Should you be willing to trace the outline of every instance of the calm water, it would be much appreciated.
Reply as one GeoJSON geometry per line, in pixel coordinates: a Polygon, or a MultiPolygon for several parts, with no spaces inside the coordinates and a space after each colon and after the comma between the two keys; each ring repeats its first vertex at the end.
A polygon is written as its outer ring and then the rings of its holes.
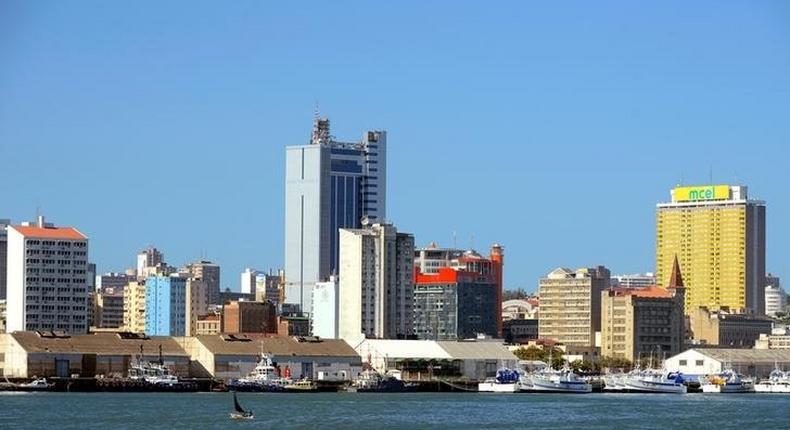
{"type": "Polygon", "coordinates": [[[624,394],[557,395],[527,394],[504,395],[494,394],[430,394],[426,393],[388,394],[335,393],[301,394],[240,393],[240,401],[245,407],[255,411],[255,421],[235,422],[228,418],[232,400],[230,393],[161,394],[41,393],[1,393],[0,398],[0,428],[63,429],[100,428],[104,429],[173,428],[193,429],[214,428],[329,428],[377,430],[387,428],[467,428],[614,429],[790,429],[790,396],[756,394],[738,395],[718,395],[690,394],[685,396],[624,394]]]}

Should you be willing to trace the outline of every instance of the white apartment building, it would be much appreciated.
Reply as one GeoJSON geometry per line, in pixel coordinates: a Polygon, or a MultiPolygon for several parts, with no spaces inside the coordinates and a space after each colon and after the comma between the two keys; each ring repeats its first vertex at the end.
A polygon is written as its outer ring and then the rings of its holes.
{"type": "Polygon", "coordinates": [[[412,334],[413,330],[413,298],[414,290],[413,279],[414,239],[411,234],[397,232],[394,226],[386,224],[375,224],[361,229],[340,229],[340,270],[338,320],[340,337],[344,339],[358,339],[362,337],[392,339],[412,334]]]}
{"type": "Polygon", "coordinates": [[[786,297],[785,293],[781,287],[777,285],[769,285],[765,287],[765,313],[769,316],[775,316],[777,312],[783,311],[786,305],[786,297]]]}
{"type": "Polygon", "coordinates": [[[87,270],[88,260],[88,238],[76,229],[69,227],[58,227],[46,222],[41,215],[36,222],[8,227],[8,290],[7,331],[44,330],[65,331],[71,333],[86,333],[88,329],[88,315],[90,311],[87,305],[89,278],[87,270]]]}
{"type": "Polygon", "coordinates": [[[647,273],[618,275],[613,275],[610,282],[610,287],[635,288],[642,288],[657,285],[657,280],[655,274],[651,272],[645,272],[647,273]]]}

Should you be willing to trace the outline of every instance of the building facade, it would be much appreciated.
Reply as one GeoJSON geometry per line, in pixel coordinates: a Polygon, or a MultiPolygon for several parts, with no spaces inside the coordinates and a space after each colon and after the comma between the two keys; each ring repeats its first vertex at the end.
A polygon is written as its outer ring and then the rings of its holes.
{"type": "Polygon", "coordinates": [[[672,267],[673,257],[678,256],[687,286],[686,297],[686,313],[691,315],[699,306],[714,310],[724,307],[731,309],[742,309],[747,308],[756,313],[764,313],[766,210],[764,201],[748,200],[746,186],[713,185],[690,187],[675,187],[671,193],[671,202],[657,204],[656,235],[656,277],[659,285],[666,285],[672,267]]]}
{"type": "Polygon", "coordinates": [[[610,286],[610,271],[602,265],[594,268],[581,268],[574,271],[564,268],[555,269],[539,281],[540,310],[539,327],[539,337],[547,339],[552,339],[566,345],[581,346],[595,346],[595,333],[600,330],[601,316],[601,292],[610,286]]]}
{"type": "MultiPolygon", "coordinates": [[[[414,333],[418,338],[434,340],[452,340],[476,338],[480,333],[493,337],[502,337],[501,325],[502,263],[504,255],[500,246],[494,244],[490,258],[485,258],[473,251],[468,251],[447,262],[448,266],[439,269],[432,273],[423,274],[419,266],[415,267],[414,282],[414,333]]],[[[420,266],[425,265],[435,271],[435,266],[426,259],[421,259],[420,266]]]]}
{"type": "Polygon", "coordinates": [[[11,223],[10,219],[0,219],[0,300],[6,300],[7,294],[7,244],[7,228],[11,223]]]}
{"type": "Polygon", "coordinates": [[[731,312],[726,309],[710,310],[701,306],[689,315],[690,327],[693,339],[706,345],[718,345],[732,347],[741,347],[750,348],[754,347],[761,334],[770,334],[773,327],[773,321],[769,318],[757,315],[731,312]]]}
{"type": "Polygon", "coordinates": [[[145,313],[146,295],[145,282],[139,281],[131,281],[124,290],[123,304],[124,320],[124,326],[125,330],[135,333],[145,333],[146,326],[145,313]]]}
{"type": "Polygon", "coordinates": [[[95,292],[95,300],[94,304],[96,316],[94,322],[95,327],[105,329],[120,329],[124,327],[124,288],[111,287],[107,287],[95,292]]]}
{"type": "Polygon", "coordinates": [[[649,273],[639,274],[613,275],[610,283],[612,287],[635,288],[652,286],[657,285],[656,277],[654,273],[648,272],[649,273]]]}
{"type": "Polygon", "coordinates": [[[536,341],[539,337],[539,332],[538,319],[510,319],[503,322],[503,336],[505,343],[512,344],[524,344],[530,341],[536,341]]]}
{"type": "Polygon", "coordinates": [[[333,339],[339,338],[339,324],[338,326],[339,304],[338,281],[335,276],[331,276],[329,281],[316,283],[312,293],[312,309],[310,313],[312,335],[319,337],[333,339]]]}
{"type": "Polygon", "coordinates": [[[768,285],[765,288],[765,314],[774,317],[779,312],[784,312],[786,305],[786,294],[780,286],[768,285]]]}
{"type": "Polygon", "coordinates": [[[145,305],[145,334],[155,336],[185,336],[187,323],[186,318],[187,309],[186,296],[187,283],[188,279],[180,276],[152,276],[147,279],[145,285],[146,300],[145,305]]]}
{"type": "Polygon", "coordinates": [[[310,309],[311,292],[314,285],[339,272],[339,228],[360,228],[363,219],[373,223],[386,220],[386,131],[368,131],[360,142],[346,143],[334,140],[330,135],[329,120],[316,118],[311,139],[308,145],[291,146],[286,149],[285,255],[285,302],[301,305],[303,313],[310,309]]]}
{"type": "Polygon", "coordinates": [[[259,302],[231,301],[223,305],[222,318],[222,329],[223,333],[277,333],[276,308],[271,302],[259,302]]]}
{"type": "Polygon", "coordinates": [[[167,276],[171,273],[162,273],[162,268],[166,266],[163,254],[157,249],[153,247],[150,247],[138,253],[137,258],[137,263],[136,272],[138,281],[142,281],[153,275],[163,275],[167,276]]]}
{"type": "Polygon", "coordinates": [[[76,229],[69,227],[56,227],[46,222],[41,215],[36,222],[8,227],[7,264],[7,331],[40,330],[65,331],[71,333],[86,333],[88,329],[88,319],[90,311],[88,304],[88,285],[94,282],[88,282],[88,238],[76,229]]]}
{"type": "Polygon", "coordinates": [[[414,237],[410,234],[398,232],[394,226],[387,224],[375,224],[361,229],[340,229],[340,261],[341,275],[339,285],[339,312],[338,316],[340,337],[353,339],[361,337],[380,338],[394,338],[410,336],[413,332],[413,302],[414,298],[413,273],[414,237]]]}
{"type": "Polygon", "coordinates": [[[256,276],[254,293],[255,293],[255,301],[269,301],[277,305],[283,303],[284,294],[283,287],[283,273],[281,269],[278,274],[274,274],[270,271],[268,274],[264,273],[258,273],[256,276]]]}
{"type": "Polygon", "coordinates": [[[222,304],[220,297],[220,266],[212,262],[204,260],[200,260],[188,264],[179,269],[179,273],[183,276],[197,281],[201,281],[205,284],[206,302],[209,304],[222,304]]]}
{"type": "Polygon", "coordinates": [[[246,268],[241,274],[241,280],[240,285],[242,293],[251,294],[256,294],[256,278],[259,273],[256,269],[246,268]]]}
{"type": "Polygon", "coordinates": [[[186,304],[186,336],[191,336],[195,335],[197,327],[197,322],[201,316],[206,315],[209,310],[210,287],[210,283],[201,278],[187,278],[185,296],[186,304]]]}

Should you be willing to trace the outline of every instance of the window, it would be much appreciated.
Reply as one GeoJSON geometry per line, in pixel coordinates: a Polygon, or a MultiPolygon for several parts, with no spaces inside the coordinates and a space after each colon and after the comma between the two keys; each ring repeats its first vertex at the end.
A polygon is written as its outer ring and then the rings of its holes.
{"type": "Polygon", "coordinates": [[[686,366],[687,364],[687,360],[679,360],[679,365],[682,366],[686,366]]]}
{"type": "Polygon", "coordinates": [[[703,366],[704,364],[704,360],[696,360],[695,365],[698,366],[703,366]]]}

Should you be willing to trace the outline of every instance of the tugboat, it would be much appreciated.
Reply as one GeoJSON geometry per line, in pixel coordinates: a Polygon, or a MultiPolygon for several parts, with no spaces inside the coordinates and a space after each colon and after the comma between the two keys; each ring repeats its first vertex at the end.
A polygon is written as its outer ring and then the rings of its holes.
{"type": "Polygon", "coordinates": [[[353,382],[351,386],[347,388],[347,392],[357,392],[361,393],[368,392],[380,393],[397,392],[410,392],[415,391],[417,387],[412,384],[408,384],[401,380],[391,375],[383,375],[371,368],[363,371],[360,375],[358,379],[353,382]]]}
{"type": "Polygon", "coordinates": [[[235,380],[229,381],[228,388],[238,391],[282,391],[284,387],[289,381],[285,378],[279,377],[277,369],[274,365],[270,356],[262,353],[259,361],[253,370],[248,376],[235,380]]]}
{"type": "Polygon", "coordinates": [[[250,410],[248,411],[243,409],[238,401],[237,395],[236,391],[233,392],[234,406],[234,411],[230,413],[230,418],[236,420],[250,420],[254,419],[254,413],[250,410]]]}
{"type": "Polygon", "coordinates": [[[197,386],[193,383],[180,381],[177,376],[173,375],[165,365],[162,356],[162,349],[160,344],[159,351],[159,358],[158,362],[152,362],[143,359],[143,347],[141,344],[139,356],[136,363],[130,366],[128,372],[128,379],[135,381],[141,381],[150,387],[158,389],[173,390],[177,391],[182,390],[197,390],[197,386]]]}

